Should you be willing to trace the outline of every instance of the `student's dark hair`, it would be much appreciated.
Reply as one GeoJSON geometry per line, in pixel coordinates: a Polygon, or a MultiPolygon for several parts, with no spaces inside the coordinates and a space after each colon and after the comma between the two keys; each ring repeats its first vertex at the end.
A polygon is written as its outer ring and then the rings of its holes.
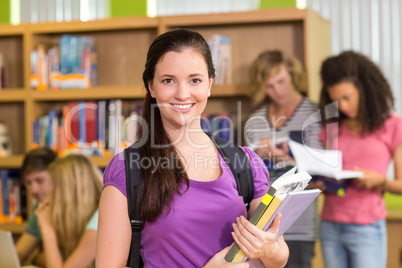
{"type": "Polygon", "coordinates": [[[163,212],[165,208],[170,211],[175,193],[180,195],[180,188],[185,182],[189,187],[189,180],[183,166],[179,159],[178,154],[171,142],[163,126],[159,109],[156,104],[156,100],[151,97],[148,83],[153,81],[157,63],[161,61],[165,54],[169,52],[181,52],[185,50],[193,50],[199,53],[204,58],[208,71],[209,78],[215,78],[215,73],[210,50],[208,45],[204,38],[198,33],[193,31],[182,29],[177,29],[165,33],[157,37],[151,45],[147,54],[147,58],[143,75],[143,81],[147,91],[144,103],[143,118],[152,129],[149,131],[143,131],[143,126],[141,125],[138,132],[138,137],[146,143],[140,147],[141,158],[148,158],[156,161],[152,163],[159,163],[158,160],[169,161],[169,168],[165,168],[158,166],[154,171],[153,168],[141,168],[141,179],[138,188],[137,209],[140,219],[148,221],[155,221],[163,212]],[[157,146],[152,146],[151,136],[153,136],[153,144],[157,146]]]}
{"type": "MultiPolygon", "coordinates": [[[[325,106],[332,102],[328,93],[328,88],[343,82],[350,82],[354,84],[358,90],[359,94],[359,108],[357,117],[361,124],[362,128],[362,133],[370,133],[382,127],[386,119],[394,109],[394,98],[390,86],[379,67],[367,57],[359,53],[352,51],[346,51],[336,56],[330,57],[323,62],[321,68],[321,73],[322,87],[320,99],[320,106],[322,121],[324,124],[335,120],[326,120],[325,115],[325,106]]],[[[340,117],[334,121],[341,121],[347,117],[340,112],[340,117]]]]}
{"type": "Polygon", "coordinates": [[[34,149],[30,151],[25,155],[22,166],[20,170],[22,178],[23,178],[33,172],[38,172],[42,171],[47,170],[49,164],[53,162],[57,157],[57,153],[52,150],[48,148],[43,147],[43,148],[34,149]]]}

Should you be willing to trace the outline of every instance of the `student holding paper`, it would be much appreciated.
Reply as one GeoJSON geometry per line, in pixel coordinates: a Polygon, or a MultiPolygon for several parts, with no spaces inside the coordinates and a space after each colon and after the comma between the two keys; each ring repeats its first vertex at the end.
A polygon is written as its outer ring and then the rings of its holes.
{"type": "MultiPolygon", "coordinates": [[[[144,106],[143,119],[148,124],[141,124],[139,132],[141,161],[133,159],[133,163],[141,168],[141,178],[138,191],[140,203],[136,204],[140,219],[145,223],[141,235],[141,255],[146,267],[248,267],[250,263],[227,263],[224,258],[235,240],[250,258],[258,258],[268,267],[284,267],[288,257],[288,248],[282,237],[277,238],[280,217],[276,218],[273,225],[265,232],[249,222],[243,200],[239,197],[233,175],[224,163],[216,147],[208,136],[201,129],[201,115],[204,110],[211,92],[215,74],[210,50],[206,41],[199,33],[183,29],[168,31],[157,37],[150,46],[143,74],[144,85],[147,91],[144,106]],[[151,167],[144,164],[147,160],[152,162],[151,167]]],[[[126,179],[126,172],[123,153],[114,157],[107,167],[104,174],[104,188],[101,196],[96,260],[97,268],[126,266],[130,250],[132,231],[128,215],[126,179]]],[[[252,215],[268,190],[268,173],[260,158],[253,151],[243,148],[249,158],[254,176],[254,198],[251,203],[248,215],[252,215]]]]}
{"type": "Polygon", "coordinates": [[[389,85],[381,71],[372,61],[362,54],[350,51],[329,58],[323,62],[321,69],[321,77],[323,83],[320,106],[324,124],[324,128],[320,136],[328,149],[336,149],[342,151],[344,168],[363,172],[364,176],[352,180],[343,197],[327,192],[322,214],[321,241],[326,268],[331,268],[335,267],[374,268],[386,267],[387,257],[386,207],[383,198],[384,191],[402,195],[402,118],[393,113],[394,98],[389,85]],[[386,175],[389,164],[393,158],[396,177],[392,180],[388,180],[386,175]],[[335,103],[339,114],[336,118],[330,114],[325,114],[326,108],[335,103]]]}
{"type": "MultiPolygon", "coordinates": [[[[277,177],[285,167],[286,163],[295,160],[290,156],[286,140],[290,138],[297,139],[296,141],[317,148],[323,148],[318,138],[321,128],[318,106],[302,95],[306,88],[305,74],[301,63],[296,58],[288,56],[284,52],[276,50],[269,50],[261,53],[254,61],[250,69],[251,86],[254,105],[261,107],[252,114],[245,125],[245,135],[247,146],[255,151],[267,164],[270,173],[277,177]],[[297,134],[295,138],[291,136],[297,134]]],[[[288,244],[291,253],[286,268],[311,268],[315,241],[318,237],[319,219],[316,199],[284,235],[285,239],[288,244]]]]}

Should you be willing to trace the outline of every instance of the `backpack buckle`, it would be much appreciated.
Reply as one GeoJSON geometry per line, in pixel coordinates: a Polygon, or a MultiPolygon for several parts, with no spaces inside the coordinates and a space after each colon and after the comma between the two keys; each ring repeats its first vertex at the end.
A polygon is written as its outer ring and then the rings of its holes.
{"type": "Polygon", "coordinates": [[[141,232],[143,230],[144,226],[144,222],[139,220],[131,220],[130,223],[131,223],[131,227],[133,232],[141,232]]]}

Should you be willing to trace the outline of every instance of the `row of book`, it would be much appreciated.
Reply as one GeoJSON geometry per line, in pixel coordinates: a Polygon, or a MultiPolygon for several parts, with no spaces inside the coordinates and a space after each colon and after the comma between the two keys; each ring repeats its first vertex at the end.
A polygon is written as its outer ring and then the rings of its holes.
{"type": "Polygon", "coordinates": [[[122,149],[134,142],[139,122],[138,114],[142,113],[142,104],[134,104],[133,108],[127,103],[123,105],[122,100],[116,100],[84,101],[73,101],[69,102],[60,110],[51,110],[48,114],[41,117],[33,123],[33,148],[44,146],[48,147],[58,152],[61,156],[73,153],[81,153],[87,155],[97,155],[101,156],[114,155],[122,151],[122,149]]]}
{"type": "Polygon", "coordinates": [[[58,22],[79,20],[84,21],[99,19],[103,19],[109,17],[109,0],[20,0],[20,19],[22,23],[52,22],[58,22]]]}
{"type": "Polygon", "coordinates": [[[25,193],[25,189],[26,188],[22,187],[20,178],[18,172],[14,170],[0,169],[0,223],[21,223],[24,215],[26,215],[26,211],[23,211],[26,205],[22,204],[26,200],[25,193]]]}
{"type": "Polygon", "coordinates": [[[215,78],[215,84],[219,85],[224,84],[232,84],[232,43],[231,38],[223,35],[214,34],[211,38],[207,40],[211,51],[212,58],[214,65],[216,77],[215,78]]]}
{"type": "Polygon", "coordinates": [[[56,89],[83,88],[89,88],[97,85],[97,51],[94,46],[94,41],[93,37],[68,35],[61,35],[59,45],[48,47],[42,44],[32,51],[30,56],[31,68],[30,84],[32,88],[39,90],[56,89]]]}
{"type": "Polygon", "coordinates": [[[195,14],[217,13],[230,12],[235,12],[255,10],[259,8],[260,0],[250,0],[246,1],[242,0],[209,0],[205,1],[193,0],[175,0],[173,5],[170,0],[157,0],[156,11],[158,16],[174,15],[195,14]]]}
{"type": "Polygon", "coordinates": [[[6,83],[5,70],[6,72],[5,63],[4,54],[0,52],[0,90],[6,87],[6,83]]]}
{"type": "MultiPolygon", "coordinates": [[[[71,101],[66,104],[59,110],[51,110],[46,115],[42,116],[33,122],[33,148],[45,146],[57,151],[61,156],[71,153],[82,153],[86,155],[97,155],[102,156],[115,155],[137,140],[137,131],[140,123],[141,123],[142,105],[138,103],[130,104],[121,100],[102,100],[98,101],[71,101]]],[[[232,120],[229,113],[221,114],[203,114],[201,121],[201,126],[204,131],[211,134],[233,142],[235,133],[232,120]]]]}

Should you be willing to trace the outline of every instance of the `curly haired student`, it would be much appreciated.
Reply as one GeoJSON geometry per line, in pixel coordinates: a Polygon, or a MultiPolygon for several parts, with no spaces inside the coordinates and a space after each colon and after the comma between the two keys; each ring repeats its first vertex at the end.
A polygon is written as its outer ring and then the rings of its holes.
{"type": "MultiPolygon", "coordinates": [[[[160,163],[162,159],[165,165],[155,165],[150,168],[141,165],[141,177],[139,188],[137,209],[141,218],[145,222],[141,240],[141,255],[145,267],[248,267],[250,263],[227,263],[224,258],[234,240],[250,258],[258,258],[268,267],[284,267],[288,257],[288,248],[282,237],[277,239],[280,215],[265,233],[247,220],[247,213],[242,197],[238,195],[234,178],[212,141],[201,129],[200,120],[210,95],[215,73],[208,44],[198,32],[182,29],[165,32],[156,38],[149,48],[143,79],[147,93],[145,99],[143,117],[145,122],[139,132],[141,159],[147,159],[152,163],[160,163]],[[166,165],[177,161],[178,165],[166,165]]],[[[122,154],[118,154],[109,164],[104,173],[104,186],[99,209],[99,227],[96,260],[97,267],[126,267],[132,234],[127,208],[126,172],[122,154]]],[[[249,158],[254,176],[254,198],[250,205],[249,216],[253,213],[268,189],[268,173],[261,159],[249,149],[243,148],[249,158]]]]}
{"type": "Polygon", "coordinates": [[[58,159],[49,166],[49,173],[52,179],[53,185],[53,191],[50,199],[45,200],[39,204],[36,214],[42,235],[46,263],[46,267],[70,267],[74,268],[85,267],[93,267],[95,258],[98,217],[98,206],[102,189],[102,175],[99,169],[86,157],[82,155],[69,155],[64,158],[58,159]]]}
{"type": "Polygon", "coordinates": [[[322,212],[321,241],[325,264],[327,268],[337,267],[372,268],[386,267],[387,255],[386,208],[383,196],[385,191],[397,194],[402,194],[402,118],[394,114],[393,110],[394,98],[388,82],[377,65],[364,55],[353,51],[346,51],[336,56],[330,57],[323,62],[321,69],[322,86],[320,106],[324,124],[324,128],[320,136],[328,149],[336,149],[342,152],[344,169],[353,169],[363,172],[364,177],[353,179],[347,188],[343,197],[327,192],[322,212]],[[340,116],[333,118],[325,114],[326,110],[331,103],[335,103],[340,116]],[[393,180],[387,179],[386,174],[392,158],[394,162],[395,176],[393,180]]]}

